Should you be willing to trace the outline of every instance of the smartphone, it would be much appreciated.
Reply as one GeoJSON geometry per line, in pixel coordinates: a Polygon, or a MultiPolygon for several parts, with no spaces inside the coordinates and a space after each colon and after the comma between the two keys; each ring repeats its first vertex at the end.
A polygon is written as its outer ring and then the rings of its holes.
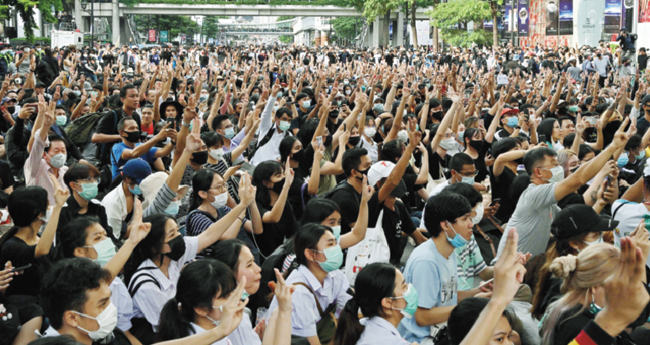
{"type": "Polygon", "coordinates": [[[538,140],[539,143],[545,143],[546,141],[546,136],[544,134],[540,134],[538,140]]]}
{"type": "Polygon", "coordinates": [[[613,186],[615,180],[613,176],[611,175],[607,175],[605,179],[605,180],[607,183],[607,188],[609,188],[613,186]]]}
{"type": "Polygon", "coordinates": [[[168,117],[166,120],[166,122],[171,124],[170,128],[176,128],[176,119],[173,117],[168,117]]]}
{"type": "Polygon", "coordinates": [[[316,138],[316,141],[319,148],[323,143],[323,139],[322,136],[320,136],[316,138]]]}
{"type": "Polygon", "coordinates": [[[597,119],[594,117],[586,117],[587,121],[591,126],[595,126],[597,122],[597,119]]]}
{"type": "Polygon", "coordinates": [[[496,204],[500,202],[500,198],[495,198],[497,199],[494,199],[490,202],[489,207],[493,207],[496,204]]]}
{"type": "Polygon", "coordinates": [[[493,282],[494,278],[491,279],[480,284],[478,288],[480,289],[481,288],[484,286],[488,285],[489,283],[493,282]]]}
{"type": "Polygon", "coordinates": [[[343,125],[344,127],[344,131],[347,131],[347,125],[345,122],[343,125]]]}
{"type": "Polygon", "coordinates": [[[23,271],[31,267],[33,265],[31,264],[27,264],[27,265],[20,267],[13,268],[11,271],[11,273],[22,271],[23,271]]]}

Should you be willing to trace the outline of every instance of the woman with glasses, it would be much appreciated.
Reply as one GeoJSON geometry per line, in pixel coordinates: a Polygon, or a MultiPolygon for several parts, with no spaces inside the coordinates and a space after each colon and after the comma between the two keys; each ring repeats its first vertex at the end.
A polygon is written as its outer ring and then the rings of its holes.
{"type": "Polygon", "coordinates": [[[62,209],[57,228],[61,229],[73,220],[82,216],[94,216],[98,218],[98,222],[107,232],[109,237],[115,240],[113,232],[110,229],[108,224],[106,210],[96,198],[98,194],[98,186],[100,182],[100,172],[97,168],[90,164],[85,162],[78,162],[69,167],[64,176],[65,184],[69,187],[71,194],[62,209]]]}

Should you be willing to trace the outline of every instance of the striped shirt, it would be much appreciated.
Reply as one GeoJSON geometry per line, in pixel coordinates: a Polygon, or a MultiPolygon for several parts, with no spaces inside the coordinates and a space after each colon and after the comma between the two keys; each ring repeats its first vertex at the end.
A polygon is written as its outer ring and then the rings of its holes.
{"type": "Polygon", "coordinates": [[[474,286],[474,277],[476,276],[487,267],[483,259],[476,241],[473,236],[472,239],[464,246],[454,250],[457,257],[458,288],[459,291],[466,291],[472,289],[474,286]]]}
{"type": "MultiPolygon", "coordinates": [[[[188,236],[197,236],[207,230],[210,226],[216,222],[221,218],[219,215],[226,216],[231,210],[229,207],[225,206],[218,210],[222,211],[217,213],[217,217],[215,219],[208,215],[203,211],[195,212],[188,215],[186,229],[188,236]]],[[[247,220],[245,217],[242,226],[247,220]]]]}

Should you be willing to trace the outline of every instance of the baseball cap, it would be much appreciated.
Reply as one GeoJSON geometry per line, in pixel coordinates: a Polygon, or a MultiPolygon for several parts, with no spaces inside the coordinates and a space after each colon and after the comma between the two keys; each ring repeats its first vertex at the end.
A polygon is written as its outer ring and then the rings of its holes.
{"type": "Polygon", "coordinates": [[[141,159],[132,159],[127,162],[122,168],[122,174],[127,177],[134,178],[139,185],[147,176],[151,175],[151,169],[148,163],[141,159]]]}
{"type": "MultiPolygon", "coordinates": [[[[157,172],[150,175],[143,180],[140,184],[140,188],[144,197],[144,201],[142,205],[143,209],[147,208],[153,201],[159,191],[163,186],[169,175],[164,172],[157,172]]],[[[180,185],[177,191],[177,195],[178,201],[182,199],[188,191],[189,187],[188,185],[180,185]]]]}
{"type": "Polygon", "coordinates": [[[4,97],[1,102],[0,104],[3,104],[9,101],[12,101],[17,102],[17,99],[15,98],[4,97]]]}
{"type": "Polygon", "coordinates": [[[605,215],[600,215],[590,206],[583,204],[574,204],[566,207],[558,213],[552,224],[552,234],[558,239],[565,239],[589,232],[601,232],[613,230],[620,223],[609,216],[605,215]]]}
{"type": "MultiPolygon", "coordinates": [[[[389,161],[380,161],[372,165],[368,173],[368,185],[375,187],[377,182],[384,178],[387,178],[395,167],[395,164],[389,161]]],[[[392,190],[391,195],[400,198],[404,196],[407,191],[406,186],[403,180],[400,181],[393,191],[392,190]]]]}
{"type": "Polygon", "coordinates": [[[503,108],[501,115],[504,116],[502,115],[514,114],[518,114],[519,110],[514,108],[506,108],[504,110],[503,108]]]}
{"type": "Polygon", "coordinates": [[[36,83],[34,88],[45,87],[45,83],[42,82],[38,82],[36,83]]]}

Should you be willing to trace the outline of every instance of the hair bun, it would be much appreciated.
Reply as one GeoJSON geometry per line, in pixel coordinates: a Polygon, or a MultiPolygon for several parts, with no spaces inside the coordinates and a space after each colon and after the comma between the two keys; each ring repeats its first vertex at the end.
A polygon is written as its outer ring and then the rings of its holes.
{"type": "Polygon", "coordinates": [[[559,257],[553,260],[553,261],[549,268],[553,275],[564,279],[568,278],[571,273],[576,270],[577,262],[578,257],[570,254],[563,257],[559,257]]]}

